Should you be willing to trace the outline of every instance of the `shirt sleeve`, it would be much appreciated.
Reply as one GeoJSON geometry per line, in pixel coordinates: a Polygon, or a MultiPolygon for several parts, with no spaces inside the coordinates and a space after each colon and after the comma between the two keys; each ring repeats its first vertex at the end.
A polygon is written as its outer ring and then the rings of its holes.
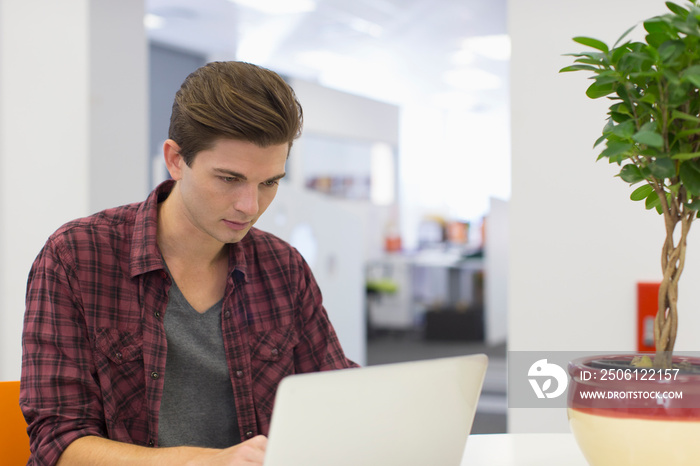
{"type": "Polygon", "coordinates": [[[89,435],[105,437],[104,420],[99,387],[94,377],[94,364],[80,297],[79,285],[75,277],[75,269],[61,243],[50,239],[33,264],[28,278],[22,347],[22,367],[20,404],[28,425],[31,451],[30,465],[54,465],[66,447],[76,439],[89,435]]]}
{"type": "Polygon", "coordinates": [[[296,351],[296,364],[298,372],[313,372],[358,367],[360,366],[346,357],[337,336],[322,302],[322,294],[307,263],[299,256],[301,272],[299,279],[299,308],[301,309],[302,325],[299,344],[296,351]]]}

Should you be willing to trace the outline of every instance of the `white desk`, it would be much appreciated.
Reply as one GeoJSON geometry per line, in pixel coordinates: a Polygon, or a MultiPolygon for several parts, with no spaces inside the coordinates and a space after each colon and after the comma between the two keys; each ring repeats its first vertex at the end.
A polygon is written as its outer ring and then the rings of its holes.
{"type": "Polygon", "coordinates": [[[572,434],[568,433],[560,434],[475,434],[469,436],[461,466],[587,466],[588,464],[580,451],[572,434]]]}

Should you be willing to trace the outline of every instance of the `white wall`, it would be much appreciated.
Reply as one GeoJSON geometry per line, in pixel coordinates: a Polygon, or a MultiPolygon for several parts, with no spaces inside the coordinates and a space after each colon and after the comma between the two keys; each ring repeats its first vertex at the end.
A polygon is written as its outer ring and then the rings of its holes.
{"type": "MultiPolygon", "coordinates": [[[[303,134],[311,134],[343,140],[385,143],[398,150],[399,136],[400,110],[398,106],[345,92],[327,88],[318,84],[294,78],[291,83],[304,110],[304,125],[303,134]]],[[[362,229],[365,260],[378,259],[383,253],[383,241],[387,226],[398,216],[396,206],[377,206],[367,202],[339,202],[345,209],[349,209],[356,214],[362,223],[362,229]]],[[[296,143],[287,165],[288,178],[296,189],[304,189],[303,171],[304,135],[296,143]]]]}
{"type": "MultiPolygon", "coordinates": [[[[591,0],[584,2],[553,0],[509,0],[509,25],[513,50],[511,66],[512,126],[512,195],[510,204],[509,351],[538,350],[635,351],[636,314],[635,287],[638,281],[658,281],[660,277],[660,255],[663,238],[663,222],[658,215],[629,200],[630,188],[618,178],[612,178],[616,170],[604,161],[596,163],[597,153],[592,147],[605,121],[606,101],[590,101],[584,94],[588,81],[582,73],[557,74],[559,69],[572,62],[561,54],[581,51],[585,49],[570,40],[576,35],[588,35],[612,43],[628,28],[640,20],[666,12],[663,2],[654,0],[591,0]]],[[[686,268],[680,286],[680,328],[677,349],[684,350],[696,349],[696,335],[700,327],[700,313],[694,311],[700,296],[700,238],[697,231],[691,231],[686,268]]],[[[558,410],[510,409],[508,428],[512,431],[564,431],[568,429],[565,413],[558,410]]]]}
{"type": "Polygon", "coordinates": [[[0,0],[0,265],[0,380],[19,379],[21,359],[21,337],[26,279],[31,264],[51,232],[70,219],[88,214],[100,208],[143,198],[146,193],[146,42],[143,27],[143,0],[120,1],[118,9],[111,0],[56,1],[52,0],[0,0]]]}
{"type": "Polygon", "coordinates": [[[508,287],[509,256],[508,252],[509,214],[509,205],[507,201],[491,198],[489,211],[485,227],[484,259],[485,275],[485,340],[487,344],[494,345],[502,344],[507,342],[508,319],[507,315],[509,294],[508,287]]]}
{"type": "Polygon", "coordinates": [[[399,108],[394,105],[327,88],[311,82],[294,79],[291,83],[304,109],[304,131],[338,137],[385,142],[395,146],[398,144],[399,120],[399,108]]]}

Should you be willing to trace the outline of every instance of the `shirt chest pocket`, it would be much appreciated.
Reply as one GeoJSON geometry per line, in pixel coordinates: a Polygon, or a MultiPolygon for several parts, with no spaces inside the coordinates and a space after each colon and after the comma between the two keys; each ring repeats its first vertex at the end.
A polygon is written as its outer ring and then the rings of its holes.
{"type": "Polygon", "coordinates": [[[121,330],[116,328],[98,328],[95,340],[96,348],[96,364],[104,409],[107,419],[115,421],[137,416],[141,413],[145,396],[145,377],[143,357],[143,338],[141,333],[121,330]]]}
{"type": "Polygon", "coordinates": [[[251,336],[251,345],[253,377],[253,388],[256,406],[265,412],[271,413],[277,386],[284,376],[294,374],[294,349],[299,340],[294,326],[288,326],[257,333],[251,336]]]}

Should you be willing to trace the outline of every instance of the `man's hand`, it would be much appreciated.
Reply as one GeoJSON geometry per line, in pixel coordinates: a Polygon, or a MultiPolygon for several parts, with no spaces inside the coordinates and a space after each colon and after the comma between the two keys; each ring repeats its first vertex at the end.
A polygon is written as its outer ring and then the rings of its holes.
{"type": "Polygon", "coordinates": [[[221,450],[211,457],[207,458],[197,458],[187,464],[190,466],[262,466],[267,444],[267,437],[259,435],[242,443],[226,449],[221,450]]]}

